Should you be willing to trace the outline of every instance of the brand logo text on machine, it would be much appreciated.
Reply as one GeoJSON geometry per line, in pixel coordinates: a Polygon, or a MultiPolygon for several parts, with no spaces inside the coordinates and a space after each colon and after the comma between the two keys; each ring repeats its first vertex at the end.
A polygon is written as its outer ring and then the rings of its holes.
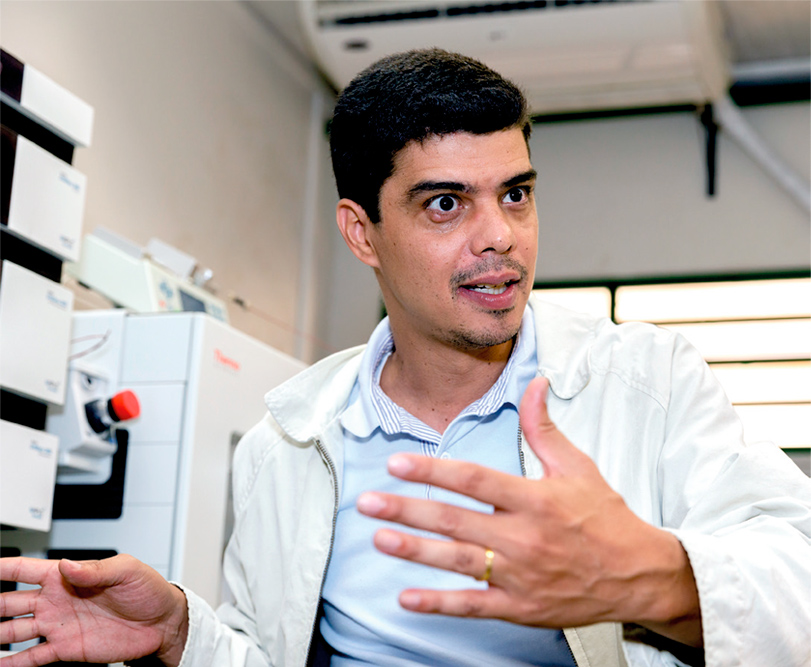
{"type": "Polygon", "coordinates": [[[40,445],[37,441],[33,440],[30,444],[30,448],[35,452],[41,456],[48,458],[53,454],[53,449],[49,447],[40,445]]]}
{"type": "Polygon", "coordinates": [[[214,356],[215,362],[226,367],[235,371],[239,371],[241,367],[239,363],[235,360],[225,355],[222,351],[215,347],[214,352],[214,356]]]}
{"type": "Polygon", "coordinates": [[[64,173],[60,173],[60,181],[67,185],[76,192],[78,193],[81,188],[80,184],[73,181],[64,173]]]}
{"type": "Polygon", "coordinates": [[[54,305],[63,310],[67,310],[69,308],[69,304],[67,300],[58,297],[52,290],[48,290],[46,297],[49,302],[54,305]]]}

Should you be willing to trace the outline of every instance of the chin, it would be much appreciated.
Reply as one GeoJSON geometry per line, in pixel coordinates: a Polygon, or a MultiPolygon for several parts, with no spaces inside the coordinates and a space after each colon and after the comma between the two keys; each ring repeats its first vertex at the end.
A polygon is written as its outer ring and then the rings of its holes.
{"type": "Polygon", "coordinates": [[[514,339],[521,327],[520,319],[514,326],[506,326],[495,329],[484,330],[461,330],[450,332],[451,337],[450,341],[455,347],[465,350],[481,350],[502,345],[514,339]]]}

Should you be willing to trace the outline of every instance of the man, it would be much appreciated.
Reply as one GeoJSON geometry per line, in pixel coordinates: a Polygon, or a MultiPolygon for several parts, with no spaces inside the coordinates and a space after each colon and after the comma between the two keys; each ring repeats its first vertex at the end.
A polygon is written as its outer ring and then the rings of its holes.
{"type": "Polygon", "coordinates": [[[338,192],[337,223],[351,251],[376,272],[388,313],[365,347],[342,352],[315,365],[265,397],[270,414],[242,440],[234,464],[235,529],[223,563],[232,598],[215,613],[191,591],[182,591],[127,555],[87,564],[8,559],[2,565],[2,578],[42,584],[42,591],[3,594],[0,615],[21,617],[0,625],[0,642],[44,636],[48,641],[7,660],[3,667],[44,664],[52,660],[113,661],[148,655],[169,665],[450,665],[677,665],[678,658],[714,665],[806,665],[811,611],[807,593],[811,512],[809,481],[774,447],[744,447],[739,421],[697,353],[678,336],[644,325],[614,325],[529,299],[535,267],[537,229],[526,105],[518,89],[478,62],[433,49],[388,57],[359,75],[340,97],[330,132],[338,192]]]}

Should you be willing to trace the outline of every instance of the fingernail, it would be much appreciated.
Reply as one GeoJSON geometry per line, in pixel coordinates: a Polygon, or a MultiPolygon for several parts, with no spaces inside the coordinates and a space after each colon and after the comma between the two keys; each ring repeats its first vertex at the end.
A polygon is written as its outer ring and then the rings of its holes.
{"type": "Polygon", "coordinates": [[[402,538],[396,533],[389,531],[382,530],[376,533],[374,541],[376,547],[387,552],[395,552],[402,546],[403,542],[402,538]]]}
{"type": "Polygon", "coordinates": [[[413,610],[418,609],[421,601],[421,597],[419,593],[414,591],[405,591],[400,594],[399,600],[402,607],[413,610]]]}
{"type": "Polygon", "coordinates": [[[414,468],[412,461],[407,457],[400,455],[393,455],[388,460],[388,471],[396,475],[404,475],[412,471],[414,468]]]}
{"type": "Polygon", "coordinates": [[[386,504],[382,497],[376,493],[366,492],[359,496],[356,506],[361,513],[374,516],[376,515],[385,508],[386,504]]]}

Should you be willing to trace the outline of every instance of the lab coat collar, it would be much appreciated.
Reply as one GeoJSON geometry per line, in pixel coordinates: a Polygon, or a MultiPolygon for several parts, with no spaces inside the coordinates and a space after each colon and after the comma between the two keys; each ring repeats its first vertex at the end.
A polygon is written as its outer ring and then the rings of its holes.
{"type": "Polygon", "coordinates": [[[305,443],[322,436],[328,425],[338,417],[346,405],[358,374],[365,344],[336,353],[311,366],[265,395],[265,402],[272,416],[283,430],[297,442],[305,443]]]}
{"type": "Polygon", "coordinates": [[[589,352],[599,329],[611,321],[606,318],[596,318],[590,315],[574,312],[561,306],[544,301],[538,295],[532,294],[529,300],[529,305],[535,316],[538,365],[538,373],[549,380],[551,391],[561,399],[571,399],[579,393],[587,386],[591,376],[591,363],[589,352]]]}

